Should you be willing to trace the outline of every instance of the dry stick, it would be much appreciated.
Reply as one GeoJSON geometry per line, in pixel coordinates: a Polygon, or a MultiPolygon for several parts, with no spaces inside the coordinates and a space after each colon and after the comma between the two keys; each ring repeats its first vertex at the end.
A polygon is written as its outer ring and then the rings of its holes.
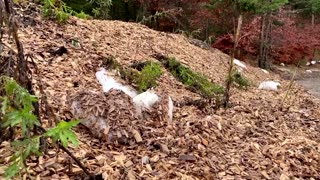
{"type": "MultiPolygon", "coordinates": [[[[20,85],[26,89],[32,94],[33,94],[32,85],[32,77],[28,77],[28,73],[29,69],[28,69],[26,60],[24,56],[24,52],[22,44],[19,40],[17,30],[18,32],[18,25],[14,17],[14,16],[11,15],[11,11],[10,6],[8,0],[4,0],[6,13],[2,14],[4,16],[9,29],[9,35],[12,34],[15,43],[18,51],[17,57],[18,61],[16,65],[16,70],[14,74],[15,78],[20,84],[20,85]]],[[[39,106],[38,102],[34,102],[33,104],[34,108],[34,114],[38,116],[40,123],[39,106]]],[[[33,130],[34,131],[37,135],[37,131],[35,127],[33,130]]],[[[1,2],[1,7],[4,7],[3,6],[2,1],[1,2]]],[[[1,13],[2,12],[2,8],[1,9],[1,13]]]]}
{"type": "MultiPolygon", "coordinates": [[[[70,151],[68,149],[61,145],[62,144],[58,142],[57,144],[59,147],[60,148],[68,154],[76,163],[85,173],[86,175],[87,173],[87,176],[91,177],[95,178],[94,177],[86,168],[70,151]]],[[[38,69],[32,57],[30,56],[28,56],[31,60],[35,67],[36,72],[38,72],[38,69]]],[[[40,93],[44,93],[45,97],[46,95],[43,90],[42,84],[40,84],[39,87],[40,89],[40,93]]],[[[46,133],[46,131],[43,127],[39,126],[36,127],[38,128],[42,131],[44,132],[42,133],[46,133]]],[[[53,113],[54,118],[56,119],[56,118],[53,113]]],[[[50,109],[50,106],[49,107],[50,109]]]]}
{"type": "Polygon", "coordinates": [[[164,52],[165,56],[169,57],[168,56],[167,48],[168,38],[168,34],[166,32],[166,36],[165,47],[165,54],[164,52]]]}
{"type": "Polygon", "coordinates": [[[299,59],[298,64],[295,69],[293,74],[292,75],[289,85],[289,86],[284,97],[282,101],[282,106],[283,106],[286,99],[289,93],[292,88],[294,80],[294,78],[298,70],[298,68],[300,64],[301,59],[300,61],[299,59]]]}
{"type": "MultiPolygon", "coordinates": [[[[93,176],[79,160],[66,148],[59,143],[57,143],[59,147],[60,148],[68,154],[79,166],[88,176],[93,177],[93,176]]],[[[44,92],[41,79],[40,78],[39,90],[40,88],[40,93],[43,94],[44,99],[43,100],[46,106],[46,110],[50,112],[50,114],[49,116],[55,120],[56,121],[57,121],[57,117],[54,114],[52,109],[49,105],[47,101],[47,97],[45,92],[44,92]]],[[[36,72],[39,76],[39,71],[37,66],[32,57],[29,55],[28,57],[30,58],[34,66],[36,72]]],[[[45,134],[46,130],[42,127],[41,126],[39,127],[45,134]]]]}
{"type": "MultiPolygon", "coordinates": [[[[60,142],[57,142],[56,144],[73,159],[76,163],[84,172],[84,173],[90,177],[93,177],[94,179],[94,175],[92,175],[82,163],[71,153],[68,149],[63,146],[62,146],[60,142]]],[[[39,126],[38,126],[41,131],[43,131],[43,135],[44,133],[45,135],[46,131],[43,127],[39,126]]]]}
{"type": "MultiPolygon", "coordinates": [[[[39,87],[40,93],[42,96],[41,100],[42,100],[45,106],[45,111],[46,109],[47,114],[49,117],[49,119],[52,118],[57,125],[59,123],[57,118],[58,117],[54,116],[54,113],[51,107],[48,102],[47,94],[44,92],[43,87],[43,83],[41,79],[41,78],[38,79],[39,83],[39,87]]],[[[35,69],[35,73],[39,76],[40,75],[40,71],[39,71],[38,67],[35,62],[31,55],[28,55],[28,56],[32,63],[35,69]]],[[[52,126],[52,122],[50,119],[49,122],[49,126],[52,126]]]]}
{"type": "Polygon", "coordinates": [[[238,18],[238,23],[236,32],[234,36],[234,45],[231,56],[230,57],[230,63],[227,78],[226,87],[224,95],[224,102],[223,104],[225,108],[228,106],[230,94],[230,89],[232,82],[232,72],[234,64],[234,59],[236,48],[238,44],[238,40],[242,23],[242,15],[240,14],[238,18]]]}
{"type": "MultiPolygon", "coordinates": [[[[19,78],[18,78],[23,85],[23,87],[26,87],[28,82],[25,81],[27,80],[26,78],[27,72],[26,74],[27,68],[26,60],[24,57],[23,49],[22,44],[19,40],[17,33],[17,25],[15,22],[11,24],[10,25],[10,21],[8,22],[10,30],[12,31],[13,35],[18,51],[18,55],[19,61],[17,67],[18,72],[19,70],[19,78]],[[23,70],[24,74],[21,74],[23,70]]],[[[57,143],[59,147],[67,153],[79,166],[88,176],[93,177],[94,177],[84,166],[69,150],[64,147],[59,143],[57,143]]],[[[10,17],[10,11],[9,4],[8,0],[4,0],[5,4],[6,11],[9,17],[10,17]]],[[[38,126],[38,128],[45,132],[46,132],[44,128],[40,126],[38,126]]]]}
{"type": "MultiPolygon", "coordinates": [[[[66,148],[59,143],[57,143],[59,147],[60,148],[68,154],[79,166],[87,175],[91,177],[93,176],[79,160],[66,148]]],[[[42,82],[40,78],[39,90],[40,88],[40,93],[43,94],[44,99],[43,100],[46,106],[47,113],[49,110],[50,114],[49,117],[53,118],[56,122],[57,121],[57,117],[54,114],[52,109],[47,101],[47,96],[43,89],[42,84],[42,82]]],[[[38,67],[31,56],[29,55],[28,57],[30,58],[34,66],[36,72],[39,76],[39,71],[38,67]]],[[[46,130],[43,127],[39,127],[45,134],[46,130]]]]}
{"type": "Polygon", "coordinates": [[[9,4],[8,0],[4,0],[5,4],[6,13],[7,13],[9,19],[8,21],[8,25],[9,29],[12,34],[16,45],[18,50],[18,61],[17,68],[19,75],[17,78],[23,87],[27,88],[28,83],[27,80],[27,75],[26,70],[27,72],[27,67],[26,62],[24,56],[22,43],[20,41],[18,37],[17,30],[18,32],[18,26],[14,18],[12,16],[11,18],[11,13],[9,4]],[[12,21],[9,20],[11,19],[12,21]]]}

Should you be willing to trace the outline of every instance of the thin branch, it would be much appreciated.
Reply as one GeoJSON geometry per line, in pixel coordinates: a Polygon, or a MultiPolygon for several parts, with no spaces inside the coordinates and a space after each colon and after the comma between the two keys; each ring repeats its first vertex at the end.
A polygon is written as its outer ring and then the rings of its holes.
{"type": "MultiPolygon", "coordinates": [[[[82,163],[71,153],[68,149],[63,146],[62,146],[60,142],[55,143],[59,146],[58,147],[68,154],[76,163],[84,172],[86,175],[92,178],[94,178],[94,174],[93,176],[82,163]]],[[[38,127],[42,132],[43,134],[47,132],[46,131],[43,127],[39,126],[38,127]]]]}

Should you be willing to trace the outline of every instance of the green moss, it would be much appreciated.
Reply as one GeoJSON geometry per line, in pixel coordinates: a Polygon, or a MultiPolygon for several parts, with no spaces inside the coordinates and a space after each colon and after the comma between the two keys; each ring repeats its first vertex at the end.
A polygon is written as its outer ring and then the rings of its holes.
{"type": "Polygon", "coordinates": [[[150,62],[151,63],[147,63],[145,67],[141,70],[139,77],[137,78],[138,90],[139,92],[143,92],[150,88],[157,86],[157,79],[159,79],[162,74],[161,67],[160,65],[156,63],[150,62]]]}
{"type": "Polygon", "coordinates": [[[69,19],[70,15],[70,14],[65,12],[61,10],[57,10],[55,13],[57,21],[61,23],[64,23],[69,19]]]}
{"type": "Polygon", "coordinates": [[[189,68],[183,65],[174,58],[169,58],[165,61],[163,61],[164,64],[173,75],[176,78],[184,84],[188,86],[189,88],[194,89],[200,93],[203,96],[210,97],[208,98],[216,97],[216,95],[223,94],[224,90],[222,86],[212,83],[208,78],[201,74],[194,72],[189,68]]]}
{"type": "Polygon", "coordinates": [[[129,83],[136,87],[136,88],[139,92],[143,92],[150,88],[157,86],[157,81],[160,77],[162,75],[161,66],[157,63],[152,62],[150,61],[142,62],[134,64],[128,68],[122,66],[117,62],[113,56],[108,56],[103,59],[102,66],[108,70],[110,69],[117,70],[119,71],[120,77],[129,83]]]}
{"type": "Polygon", "coordinates": [[[82,19],[88,19],[90,16],[82,11],[80,13],[74,12],[74,15],[79,18],[82,19]]]}
{"type": "Polygon", "coordinates": [[[236,85],[238,85],[236,86],[243,89],[247,89],[250,85],[250,83],[248,79],[244,76],[237,70],[234,70],[232,74],[232,83],[236,85]]]}

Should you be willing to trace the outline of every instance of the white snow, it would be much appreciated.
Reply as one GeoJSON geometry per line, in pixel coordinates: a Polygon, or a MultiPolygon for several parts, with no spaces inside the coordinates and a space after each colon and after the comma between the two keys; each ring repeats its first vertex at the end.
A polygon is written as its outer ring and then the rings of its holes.
{"type": "Polygon", "coordinates": [[[143,110],[144,111],[146,109],[150,109],[154,104],[160,100],[160,97],[154,93],[153,93],[149,91],[144,91],[146,92],[141,93],[134,97],[133,98],[133,103],[135,104],[136,110],[138,115],[141,116],[143,110]]]}
{"type": "Polygon", "coordinates": [[[113,88],[114,89],[120,90],[122,91],[131,97],[134,97],[138,94],[135,91],[130,89],[130,88],[119,83],[114,79],[106,74],[107,71],[103,68],[100,69],[100,70],[96,72],[96,77],[101,85],[103,86],[103,90],[104,92],[108,92],[109,90],[113,88]]]}
{"type": "MultiPolygon", "coordinates": [[[[135,91],[131,89],[127,86],[125,86],[119,83],[113,78],[107,75],[107,71],[103,68],[100,69],[100,70],[96,72],[96,77],[99,82],[102,86],[104,92],[108,92],[108,91],[113,88],[122,91],[131,97],[133,102],[135,106],[137,115],[141,117],[142,116],[142,112],[147,109],[150,110],[154,104],[160,100],[160,97],[156,94],[150,90],[148,90],[144,92],[139,94],[135,91]]],[[[168,109],[168,115],[170,123],[172,122],[173,114],[173,108],[174,108],[172,99],[169,96],[168,109]]]]}
{"type": "Polygon", "coordinates": [[[238,59],[234,59],[233,63],[234,61],[234,65],[235,64],[240,67],[244,69],[247,69],[246,65],[239,60],[238,59]]]}
{"type": "Polygon", "coordinates": [[[264,81],[259,85],[258,89],[269,90],[277,91],[279,86],[281,86],[279,82],[271,81],[264,81]]]}

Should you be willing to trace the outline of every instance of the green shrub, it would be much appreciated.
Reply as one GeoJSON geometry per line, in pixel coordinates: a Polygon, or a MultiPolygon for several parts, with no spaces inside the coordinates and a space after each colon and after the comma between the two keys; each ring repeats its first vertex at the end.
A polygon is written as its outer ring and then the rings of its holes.
{"type": "Polygon", "coordinates": [[[110,56],[109,56],[103,59],[102,66],[108,70],[109,69],[117,70],[119,73],[121,78],[128,82],[128,83],[133,84],[138,91],[139,92],[143,92],[153,87],[157,86],[157,81],[160,77],[162,75],[161,66],[157,63],[156,63],[149,61],[134,64],[130,67],[126,68],[127,67],[122,67],[115,59],[114,57],[110,56]]]}
{"type": "Polygon", "coordinates": [[[88,17],[91,17],[82,11],[80,13],[74,12],[74,15],[79,18],[82,19],[88,19],[88,17]]]}
{"type": "Polygon", "coordinates": [[[78,13],[68,6],[61,0],[41,0],[43,7],[42,5],[43,15],[46,17],[55,17],[56,20],[61,23],[65,23],[69,18],[72,15],[76,16],[83,19],[87,19],[89,16],[82,11],[79,13],[78,13]]]}
{"type": "Polygon", "coordinates": [[[89,0],[90,4],[94,4],[94,7],[92,11],[93,15],[95,18],[108,19],[110,18],[109,11],[110,13],[110,9],[112,5],[112,0],[89,0]]]}
{"type": "MultiPolygon", "coordinates": [[[[19,137],[15,137],[15,140],[11,144],[14,153],[10,160],[9,165],[5,171],[4,175],[6,179],[11,179],[18,175],[22,176],[22,173],[28,173],[28,169],[26,165],[26,161],[31,155],[39,156],[41,155],[40,148],[40,137],[51,138],[56,143],[60,142],[65,147],[67,147],[69,142],[75,145],[78,145],[78,140],[75,134],[71,129],[73,127],[77,125],[80,121],[74,121],[66,122],[62,121],[55,127],[50,129],[42,135],[36,134],[32,130],[37,126],[41,126],[40,122],[37,118],[37,116],[33,114],[34,108],[33,103],[38,101],[36,97],[32,95],[25,89],[18,84],[13,79],[4,76],[0,78],[0,91],[2,96],[0,96],[1,108],[1,130],[11,130],[8,128],[14,128],[19,130],[20,134],[16,133],[19,137]]],[[[22,180],[22,177],[18,178],[22,180]]]]}
{"type": "Polygon", "coordinates": [[[223,94],[224,90],[222,86],[212,83],[208,78],[201,74],[193,72],[191,69],[183,65],[174,58],[168,58],[167,61],[164,61],[164,64],[173,75],[175,77],[184,84],[193,89],[194,89],[199,92],[203,96],[210,97],[210,98],[215,96],[219,94],[223,94]]]}
{"type": "Polygon", "coordinates": [[[250,85],[250,83],[248,79],[241,74],[238,70],[234,70],[232,74],[232,83],[236,85],[238,85],[236,86],[243,89],[247,89],[250,85]]]}
{"type": "Polygon", "coordinates": [[[137,79],[138,89],[139,92],[143,92],[152,87],[155,87],[157,84],[157,80],[162,74],[161,67],[160,65],[156,63],[150,62],[151,63],[147,63],[147,65],[141,70],[140,74],[137,79]]]}

